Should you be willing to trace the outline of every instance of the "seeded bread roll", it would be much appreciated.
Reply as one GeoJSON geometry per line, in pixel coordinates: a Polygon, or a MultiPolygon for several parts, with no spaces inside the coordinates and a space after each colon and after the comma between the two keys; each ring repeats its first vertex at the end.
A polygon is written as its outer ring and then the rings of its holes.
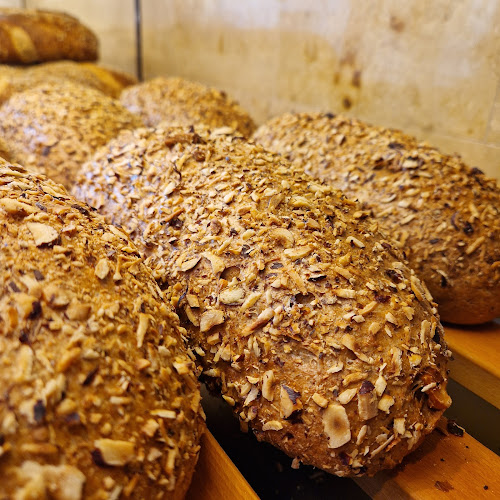
{"type": "Polygon", "coordinates": [[[125,132],[96,153],[76,193],[101,210],[109,219],[128,227],[160,283],[170,284],[171,303],[177,307],[207,380],[213,380],[244,425],[250,426],[259,439],[270,442],[301,462],[311,464],[340,476],[367,474],[395,465],[431,431],[450,400],[446,392],[446,352],[440,323],[424,286],[402,262],[402,257],[377,231],[377,223],[339,193],[309,177],[271,153],[235,137],[210,135],[201,130],[176,128],[125,132]]]}
{"type": "Polygon", "coordinates": [[[60,81],[42,85],[13,95],[0,108],[0,134],[4,138],[11,160],[20,163],[26,167],[40,172],[70,188],[73,184],[81,166],[99,146],[103,145],[122,129],[142,126],[141,119],[126,109],[117,101],[96,90],[72,82],[60,81]]]}
{"type": "Polygon", "coordinates": [[[128,237],[120,230],[107,225],[103,218],[67,194],[60,185],[0,160],[0,243],[0,382],[2,389],[0,400],[0,498],[77,500],[81,499],[122,498],[184,498],[197,458],[203,422],[199,388],[194,372],[194,364],[187,354],[177,315],[162,301],[162,293],[128,237]]]}
{"type": "Polygon", "coordinates": [[[10,158],[7,149],[8,149],[7,146],[1,137],[0,138],[0,158],[2,158],[6,160],[9,160],[10,158]]]}
{"type": "Polygon", "coordinates": [[[123,91],[120,98],[122,104],[131,111],[140,115],[147,126],[155,126],[164,121],[171,125],[197,125],[204,124],[211,128],[230,127],[236,130],[245,137],[249,137],[254,131],[256,127],[251,117],[240,105],[228,97],[225,92],[194,82],[175,77],[170,78],[158,77],[131,87],[123,91]]]}
{"type": "Polygon", "coordinates": [[[29,64],[46,61],[65,59],[81,61],[92,61],[98,59],[98,41],[96,36],[90,29],[83,25],[74,17],[61,12],[46,11],[29,9],[0,8],[0,63],[19,64],[29,64]]]}
{"type": "Polygon", "coordinates": [[[120,94],[124,87],[137,83],[136,78],[130,75],[91,63],[81,63],[69,61],[58,61],[23,67],[13,67],[5,65],[0,65],[0,104],[5,101],[13,94],[47,83],[56,83],[62,80],[68,80],[98,90],[111,97],[117,98],[120,94]]]}
{"type": "Polygon", "coordinates": [[[330,114],[304,113],[300,114],[286,114],[270,121],[257,131],[255,139],[269,149],[282,153],[284,157],[314,176],[327,182],[363,203],[363,209],[375,215],[383,230],[393,237],[407,258],[410,265],[425,282],[439,306],[440,317],[445,321],[462,324],[482,323],[500,316],[500,190],[497,182],[486,177],[479,169],[467,167],[458,156],[447,156],[432,147],[398,131],[369,125],[354,119],[330,114]]]}

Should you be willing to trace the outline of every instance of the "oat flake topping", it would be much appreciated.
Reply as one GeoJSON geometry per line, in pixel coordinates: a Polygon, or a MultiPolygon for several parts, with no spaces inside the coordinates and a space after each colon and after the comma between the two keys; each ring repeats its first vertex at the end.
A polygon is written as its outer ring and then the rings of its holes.
{"type": "Polygon", "coordinates": [[[0,413],[0,498],[51,498],[62,500],[125,498],[184,498],[196,460],[203,423],[199,389],[193,363],[184,346],[185,332],[132,242],[124,232],[107,224],[104,219],[52,181],[0,160],[0,413]]]}
{"type": "Polygon", "coordinates": [[[451,400],[446,392],[446,349],[435,307],[425,286],[402,261],[403,257],[379,231],[377,222],[367,215],[359,216],[362,208],[322,182],[316,181],[278,156],[225,131],[187,128],[144,129],[123,133],[97,153],[75,191],[113,221],[126,227],[144,254],[159,283],[168,290],[170,301],[179,313],[207,382],[220,390],[244,427],[250,427],[259,439],[269,441],[300,461],[312,464],[339,476],[369,474],[396,464],[430,432],[451,400]]]}

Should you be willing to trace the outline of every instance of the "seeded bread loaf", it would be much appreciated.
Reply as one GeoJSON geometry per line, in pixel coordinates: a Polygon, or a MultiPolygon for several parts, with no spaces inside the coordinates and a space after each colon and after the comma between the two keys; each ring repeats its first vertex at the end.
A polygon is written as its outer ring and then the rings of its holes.
{"type": "Polygon", "coordinates": [[[0,65],[0,104],[5,101],[13,94],[47,83],[56,83],[62,80],[68,80],[98,90],[111,97],[117,98],[120,94],[124,87],[137,83],[136,79],[131,75],[97,65],[93,63],[81,63],[70,61],[59,61],[30,66],[14,67],[6,65],[0,65]]]}
{"type": "Polygon", "coordinates": [[[5,140],[11,160],[20,163],[26,167],[43,173],[52,179],[63,184],[67,187],[71,187],[81,166],[99,146],[103,145],[122,129],[140,127],[142,123],[140,118],[127,110],[117,101],[96,90],[72,82],[61,81],[42,85],[13,95],[0,108],[0,134],[5,140]]]}
{"type": "Polygon", "coordinates": [[[76,191],[113,221],[126,226],[145,255],[158,281],[169,288],[171,301],[177,308],[206,379],[214,381],[243,424],[251,427],[258,438],[272,443],[296,459],[340,476],[373,473],[396,464],[429,433],[450,401],[446,391],[446,348],[442,337],[443,331],[426,288],[404,264],[401,256],[377,230],[377,223],[366,215],[358,205],[274,155],[239,138],[184,128],[126,131],[96,153],[76,191]]]}
{"type": "Polygon", "coordinates": [[[500,316],[500,189],[496,181],[488,178],[478,169],[467,167],[458,156],[449,156],[396,130],[370,126],[355,119],[329,114],[304,113],[300,114],[286,114],[270,121],[257,131],[255,139],[269,149],[276,151],[315,177],[327,182],[363,203],[363,209],[375,215],[383,230],[395,240],[408,259],[409,264],[425,282],[439,306],[440,317],[445,321],[462,324],[482,323],[500,316]]]}
{"type": "Polygon", "coordinates": [[[184,498],[197,458],[203,422],[199,389],[192,360],[188,357],[178,317],[162,300],[162,293],[128,237],[120,230],[107,225],[103,218],[67,194],[60,185],[0,160],[0,281],[0,456],[0,498],[31,499],[52,498],[62,500],[117,498],[184,498]]]}
{"type": "Polygon", "coordinates": [[[0,158],[2,158],[6,160],[10,160],[9,155],[7,149],[8,149],[7,146],[1,137],[0,135],[0,158]]]}
{"type": "Polygon", "coordinates": [[[30,64],[38,62],[66,59],[81,61],[92,61],[98,59],[98,41],[96,36],[90,29],[83,25],[74,17],[61,12],[46,11],[29,9],[0,8],[0,63],[19,64],[30,64]]]}
{"type": "Polygon", "coordinates": [[[236,130],[245,137],[249,137],[254,131],[256,127],[251,117],[240,105],[228,97],[225,92],[194,82],[180,78],[158,77],[128,88],[121,95],[121,103],[131,111],[140,115],[147,126],[156,126],[161,122],[166,122],[170,125],[195,125],[204,124],[211,128],[230,127],[236,130]]]}

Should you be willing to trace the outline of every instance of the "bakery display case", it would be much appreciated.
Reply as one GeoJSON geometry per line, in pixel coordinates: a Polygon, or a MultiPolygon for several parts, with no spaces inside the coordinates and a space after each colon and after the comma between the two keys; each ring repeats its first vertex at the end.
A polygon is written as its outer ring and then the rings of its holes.
{"type": "Polygon", "coordinates": [[[152,495],[190,499],[426,499],[497,498],[500,494],[500,370],[497,359],[500,352],[500,77],[498,69],[500,6],[472,1],[440,3],[345,0],[302,2],[277,0],[250,2],[158,0],[0,0],[0,218],[4,280],[0,294],[0,378],[10,379],[17,361],[22,372],[0,400],[0,498],[146,498],[152,495]],[[78,300],[61,299],[49,281],[63,283],[61,269],[78,300]],[[205,434],[200,438],[200,399],[207,420],[205,434]],[[64,391],[48,390],[63,379],[52,374],[65,373],[64,391]],[[193,374],[201,379],[201,397],[193,374]]]}

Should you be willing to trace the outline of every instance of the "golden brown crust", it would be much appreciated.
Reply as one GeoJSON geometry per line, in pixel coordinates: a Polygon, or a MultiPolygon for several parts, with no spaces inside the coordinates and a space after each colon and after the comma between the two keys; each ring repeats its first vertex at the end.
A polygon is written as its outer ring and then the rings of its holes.
{"type": "Polygon", "coordinates": [[[26,167],[45,174],[52,179],[71,188],[83,162],[87,160],[94,151],[125,128],[133,128],[143,126],[140,118],[127,110],[117,101],[96,90],[71,82],[60,81],[42,85],[13,95],[0,109],[0,134],[4,138],[11,160],[19,163],[26,167]]]}
{"type": "Polygon", "coordinates": [[[98,59],[98,41],[96,35],[88,28],[80,23],[76,18],[62,12],[47,11],[28,9],[0,8],[0,63],[19,64],[30,64],[38,62],[66,59],[81,61],[92,61],[98,59]]]}
{"type": "Polygon", "coordinates": [[[178,317],[164,302],[162,293],[128,237],[123,231],[108,225],[86,205],[74,199],[59,185],[0,160],[0,271],[0,437],[0,498],[14,498],[55,498],[64,500],[116,498],[122,490],[131,498],[183,498],[197,458],[203,423],[199,389],[192,360],[188,357],[178,317]]]}
{"type": "Polygon", "coordinates": [[[113,97],[118,98],[123,90],[125,88],[137,84],[138,80],[134,75],[121,71],[112,68],[106,67],[92,63],[81,63],[81,66],[96,75],[106,89],[105,93],[113,97]]]}
{"type": "Polygon", "coordinates": [[[91,63],[81,63],[70,61],[58,61],[23,67],[13,67],[6,65],[0,65],[0,104],[8,99],[12,94],[33,88],[39,85],[49,83],[56,83],[61,80],[68,80],[98,90],[111,97],[117,98],[120,94],[124,87],[137,83],[135,77],[91,63]]]}
{"type": "Polygon", "coordinates": [[[381,228],[394,238],[407,257],[410,265],[425,282],[439,306],[441,318],[452,323],[467,324],[482,323],[500,316],[500,190],[496,181],[488,178],[479,170],[467,167],[458,156],[449,156],[396,130],[371,126],[354,119],[330,114],[303,113],[299,114],[286,114],[272,120],[260,128],[253,137],[266,147],[280,153],[315,177],[326,181],[362,203],[380,222],[381,228]]]}
{"type": "Polygon", "coordinates": [[[75,191],[112,220],[127,227],[145,255],[158,281],[169,284],[170,300],[177,308],[207,380],[212,380],[245,426],[250,426],[259,438],[272,443],[300,461],[314,465],[341,476],[373,473],[396,464],[429,433],[450,401],[446,391],[446,355],[442,328],[425,288],[402,262],[402,256],[377,232],[377,223],[363,213],[358,205],[274,155],[239,138],[186,128],[126,131],[97,152],[75,191]]]}
{"type": "Polygon", "coordinates": [[[246,137],[250,137],[256,127],[251,117],[240,105],[228,97],[225,92],[191,81],[176,77],[167,78],[163,77],[158,77],[126,89],[122,94],[120,99],[123,105],[133,112],[139,114],[147,126],[156,126],[163,121],[169,125],[199,125],[204,124],[211,128],[230,127],[246,137]]]}
{"type": "Polygon", "coordinates": [[[0,158],[2,158],[5,160],[10,160],[10,155],[9,155],[7,146],[1,136],[0,139],[0,158]]]}

